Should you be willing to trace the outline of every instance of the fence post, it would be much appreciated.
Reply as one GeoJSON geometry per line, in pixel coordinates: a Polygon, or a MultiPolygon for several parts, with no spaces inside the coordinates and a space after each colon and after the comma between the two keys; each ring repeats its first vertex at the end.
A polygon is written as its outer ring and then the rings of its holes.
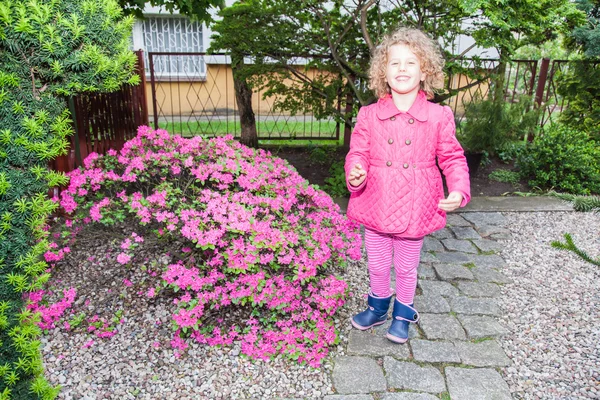
{"type": "Polygon", "coordinates": [[[538,79],[538,83],[536,91],[535,102],[538,108],[540,107],[542,102],[543,98],[544,91],[547,79],[550,60],[549,58],[543,58],[541,64],[540,71],[538,79]]]}
{"type": "Polygon", "coordinates": [[[139,92],[139,98],[141,110],[141,121],[135,121],[140,123],[140,125],[149,125],[148,110],[147,98],[146,91],[146,79],[144,58],[143,54],[143,50],[140,49],[135,52],[137,56],[138,60],[138,71],[141,81],[140,85],[141,89],[139,92]]]}
{"type": "Polygon", "coordinates": [[[151,79],[151,87],[153,106],[154,129],[158,129],[158,115],[156,95],[155,78],[154,63],[153,56],[153,52],[148,52],[149,60],[149,64],[151,79]]]}

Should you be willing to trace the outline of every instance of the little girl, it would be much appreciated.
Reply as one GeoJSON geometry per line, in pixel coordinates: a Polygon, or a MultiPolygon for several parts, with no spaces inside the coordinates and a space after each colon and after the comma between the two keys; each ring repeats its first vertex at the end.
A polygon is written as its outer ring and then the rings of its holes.
{"type": "Polygon", "coordinates": [[[370,280],[370,290],[367,309],[352,318],[352,325],[361,331],[385,323],[393,292],[390,288],[390,270],[393,261],[396,274],[396,285],[392,324],[387,334],[388,339],[397,343],[407,342],[409,322],[417,322],[420,316],[413,306],[421,248],[424,236],[444,227],[446,223],[446,213],[466,205],[470,199],[470,187],[467,163],[460,145],[455,136],[455,124],[451,108],[428,102],[434,95],[433,90],[443,88],[443,60],[437,43],[417,29],[401,28],[384,39],[374,52],[369,73],[370,87],[379,98],[378,102],[360,109],[345,164],[347,185],[351,194],[347,216],[365,225],[365,242],[370,280]],[[438,164],[446,178],[449,194],[445,199],[438,164]]]}

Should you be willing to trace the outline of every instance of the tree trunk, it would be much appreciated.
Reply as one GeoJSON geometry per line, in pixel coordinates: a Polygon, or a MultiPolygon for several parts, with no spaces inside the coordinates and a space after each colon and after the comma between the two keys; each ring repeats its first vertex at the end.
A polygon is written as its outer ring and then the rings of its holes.
{"type": "Polygon", "coordinates": [[[241,133],[240,143],[254,148],[258,147],[258,137],[256,127],[255,115],[252,106],[252,91],[242,73],[244,66],[243,56],[237,53],[231,52],[231,64],[234,83],[234,89],[240,117],[241,133]]]}

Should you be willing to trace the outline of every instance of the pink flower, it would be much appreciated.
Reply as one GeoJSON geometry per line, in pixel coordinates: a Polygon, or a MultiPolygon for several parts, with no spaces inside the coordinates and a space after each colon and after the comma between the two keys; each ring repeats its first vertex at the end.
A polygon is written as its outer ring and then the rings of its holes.
{"type": "Polygon", "coordinates": [[[155,288],[153,287],[149,289],[146,294],[147,297],[151,298],[155,297],[156,293],[155,292],[155,288]]]}
{"type": "Polygon", "coordinates": [[[120,253],[117,257],[117,261],[121,264],[126,264],[130,262],[131,258],[132,257],[125,253],[120,253]]]}
{"type": "Polygon", "coordinates": [[[126,287],[130,287],[134,284],[132,282],[125,278],[124,280],[123,278],[123,283],[126,287]]]}

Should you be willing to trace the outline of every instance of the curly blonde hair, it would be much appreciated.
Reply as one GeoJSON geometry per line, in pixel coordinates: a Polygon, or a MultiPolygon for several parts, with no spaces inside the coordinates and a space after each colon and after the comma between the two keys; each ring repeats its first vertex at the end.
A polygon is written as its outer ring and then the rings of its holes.
{"type": "Polygon", "coordinates": [[[444,82],[443,66],[444,62],[439,45],[422,31],[414,28],[401,27],[394,32],[385,36],[382,41],[375,49],[371,61],[369,72],[369,88],[373,90],[378,98],[382,98],[391,93],[390,87],[387,82],[386,75],[389,47],[400,44],[405,45],[419,58],[422,73],[426,74],[425,80],[421,82],[421,88],[426,94],[428,99],[434,98],[434,91],[443,88],[444,82]]]}

